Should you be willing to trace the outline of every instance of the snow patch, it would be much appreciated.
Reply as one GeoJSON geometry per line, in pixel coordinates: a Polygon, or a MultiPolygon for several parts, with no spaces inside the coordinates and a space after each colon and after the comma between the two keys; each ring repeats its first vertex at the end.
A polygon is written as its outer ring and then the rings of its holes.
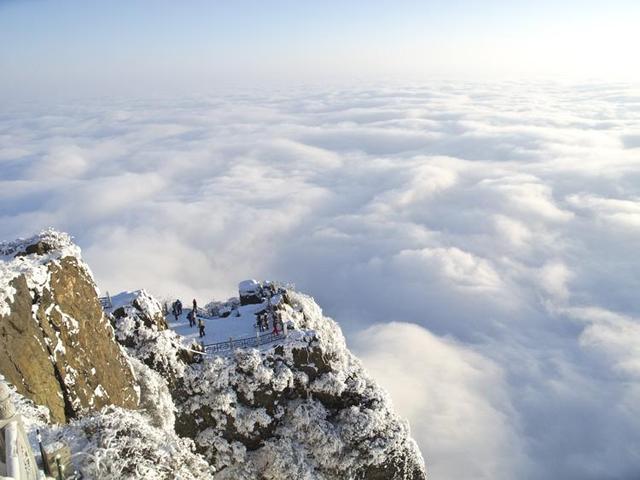
{"type": "Polygon", "coordinates": [[[49,285],[50,277],[49,263],[58,263],[63,258],[71,256],[77,258],[78,262],[91,278],[93,277],[88,267],[81,260],[80,248],[72,242],[72,238],[68,234],[49,229],[29,238],[0,243],[0,316],[8,316],[11,312],[11,305],[14,301],[16,290],[10,283],[19,276],[24,275],[29,289],[41,295],[44,288],[49,285]],[[45,254],[26,254],[27,247],[38,243],[46,244],[49,249],[45,254]]]}

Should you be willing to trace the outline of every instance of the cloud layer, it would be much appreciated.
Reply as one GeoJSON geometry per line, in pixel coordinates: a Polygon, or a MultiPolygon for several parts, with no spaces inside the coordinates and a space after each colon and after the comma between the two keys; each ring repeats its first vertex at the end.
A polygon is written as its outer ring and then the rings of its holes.
{"type": "Polygon", "coordinates": [[[627,85],[577,85],[502,83],[249,92],[234,96],[127,102],[102,101],[77,105],[18,105],[0,113],[0,232],[3,238],[27,235],[49,225],[74,233],[104,290],[146,287],[157,294],[209,299],[232,296],[236,282],[248,276],[290,281],[315,296],[328,313],[341,322],[349,340],[370,369],[391,392],[401,413],[407,416],[436,478],[555,479],[637,478],[640,473],[640,332],[640,256],[637,252],[640,236],[640,91],[627,85]]]}

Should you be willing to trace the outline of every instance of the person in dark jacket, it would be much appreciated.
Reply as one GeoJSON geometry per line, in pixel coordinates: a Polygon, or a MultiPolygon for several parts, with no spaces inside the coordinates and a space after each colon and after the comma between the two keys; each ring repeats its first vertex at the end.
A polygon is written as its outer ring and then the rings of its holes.
{"type": "Polygon", "coordinates": [[[196,313],[197,311],[197,302],[195,298],[194,297],[192,304],[193,302],[193,309],[196,313]]]}
{"type": "Polygon", "coordinates": [[[196,323],[194,311],[192,309],[187,315],[190,327],[193,327],[195,324],[196,323]]]}
{"type": "Polygon", "coordinates": [[[180,300],[178,298],[175,303],[177,311],[177,314],[180,315],[182,314],[182,304],[180,300]]]}

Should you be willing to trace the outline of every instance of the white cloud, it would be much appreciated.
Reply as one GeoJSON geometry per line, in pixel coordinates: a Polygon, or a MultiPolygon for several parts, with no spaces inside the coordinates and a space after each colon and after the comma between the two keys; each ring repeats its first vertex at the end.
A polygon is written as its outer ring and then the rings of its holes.
{"type": "MultiPolygon", "coordinates": [[[[393,260],[398,270],[409,272],[413,270],[420,274],[425,273],[433,274],[452,287],[490,292],[499,290],[503,286],[497,273],[487,261],[476,257],[468,252],[454,247],[450,248],[427,248],[419,250],[403,250],[396,255],[393,260]]],[[[428,289],[428,283],[425,278],[422,280],[428,289]]]]}
{"type": "Polygon", "coordinates": [[[568,299],[569,295],[568,281],[570,280],[572,274],[564,263],[551,261],[547,263],[539,270],[538,275],[539,281],[542,288],[549,296],[551,298],[560,301],[564,301],[568,299]]]}
{"type": "Polygon", "coordinates": [[[32,175],[37,178],[48,180],[54,179],[58,177],[69,177],[71,178],[80,176],[87,170],[88,164],[87,159],[85,158],[81,149],[75,145],[56,147],[52,148],[50,153],[46,154],[42,160],[33,166],[32,175]]]}
{"type": "Polygon", "coordinates": [[[512,246],[517,249],[524,249],[528,248],[533,235],[530,229],[522,222],[501,214],[497,214],[493,217],[496,233],[496,241],[500,238],[504,239],[505,243],[512,246]]]}
{"type": "Polygon", "coordinates": [[[311,293],[339,321],[369,367],[387,385],[400,409],[408,415],[429,462],[442,478],[622,479],[638,477],[640,442],[637,421],[639,359],[637,335],[640,258],[638,254],[640,170],[634,136],[640,129],[640,112],[633,88],[625,85],[450,84],[332,90],[313,89],[228,96],[130,102],[106,101],[67,106],[30,104],[0,117],[0,234],[4,238],[30,234],[49,224],[72,232],[82,247],[104,291],[145,287],[159,295],[197,296],[200,300],[233,296],[236,282],[246,277],[279,278],[311,293]]]}
{"type": "Polygon", "coordinates": [[[409,419],[413,434],[421,446],[432,478],[513,479],[527,477],[528,467],[520,434],[517,430],[517,415],[510,403],[507,386],[502,369],[489,359],[451,340],[436,337],[423,328],[416,325],[395,322],[374,325],[355,336],[355,348],[371,373],[391,394],[395,408],[409,419]]]}
{"type": "Polygon", "coordinates": [[[636,198],[623,199],[613,198],[605,198],[597,196],[582,194],[576,194],[568,197],[568,202],[577,209],[594,215],[599,221],[603,222],[609,226],[620,227],[624,230],[630,227],[636,231],[640,226],[640,200],[636,198]]]}

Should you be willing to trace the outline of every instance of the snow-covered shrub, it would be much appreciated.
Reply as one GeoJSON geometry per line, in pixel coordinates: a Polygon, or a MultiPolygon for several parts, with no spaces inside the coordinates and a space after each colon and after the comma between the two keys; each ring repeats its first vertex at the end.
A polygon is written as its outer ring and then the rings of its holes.
{"type": "Polygon", "coordinates": [[[388,397],[365,372],[360,362],[348,350],[339,327],[334,321],[323,316],[321,310],[310,297],[287,290],[281,309],[295,327],[286,340],[266,349],[239,349],[230,357],[214,357],[185,371],[176,404],[177,412],[176,428],[179,433],[194,438],[198,448],[220,473],[216,478],[240,480],[278,480],[284,478],[327,480],[364,478],[393,479],[423,479],[424,473],[420,453],[409,435],[408,425],[393,412],[388,397]]]}
{"type": "Polygon", "coordinates": [[[189,348],[184,346],[182,337],[171,330],[159,330],[153,325],[149,326],[141,319],[138,309],[129,306],[121,308],[124,314],[121,313],[119,318],[114,319],[115,336],[119,343],[125,346],[129,355],[141,361],[162,375],[171,382],[183,375],[185,367],[185,352],[189,352],[189,348]]]}
{"type": "Polygon", "coordinates": [[[140,407],[149,418],[152,425],[159,428],[170,431],[174,431],[175,419],[175,407],[166,380],[159,374],[140,361],[134,358],[130,358],[130,362],[132,366],[138,384],[140,388],[140,407]]]}
{"type": "Polygon", "coordinates": [[[108,407],[99,412],[84,417],[60,428],[56,433],[55,438],[68,441],[74,453],[74,462],[86,478],[105,480],[145,480],[149,479],[160,480],[204,480],[212,478],[213,470],[201,456],[196,453],[193,441],[179,437],[172,432],[152,426],[146,417],[139,413],[115,407],[108,407]]]}
{"type": "MultiPolygon", "coordinates": [[[[113,317],[115,336],[125,348],[140,390],[140,412],[112,408],[81,418],[68,425],[46,429],[49,441],[64,439],[71,443],[77,464],[86,478],[114,479],[119,478],[249,480],[279,480],[285,478],[316,480],[359,479],[412,480],[424,478],[421,455],[409,435],[408,425],[393,412],[388,397],[365,372],[360,362],[350,353],[337,323],[325,316],[311,297],[291,291],[278,293],[277,307],[291,327],[287,338],[256,349],[238,349],[229,356],[195,355],[204,359],[196,364],[185,340],[171,330],[158,329],[141,318],[157,315],[157,302],[145,296],[142,305],[122,304],[117,318],[113,317]]],[[[232,308],[234,301],[216,307],[232,308]]]]}
{"type": "Polygon", "coordinates": [[[142,323],[148,328],[159,330],[167,329],[167,325],[164,314],[163,305],[142,288],[141,290],[123,292],[111,297],[111,305],[108,311],[117,319],[126,316],[130,317],[142,323]]]}

